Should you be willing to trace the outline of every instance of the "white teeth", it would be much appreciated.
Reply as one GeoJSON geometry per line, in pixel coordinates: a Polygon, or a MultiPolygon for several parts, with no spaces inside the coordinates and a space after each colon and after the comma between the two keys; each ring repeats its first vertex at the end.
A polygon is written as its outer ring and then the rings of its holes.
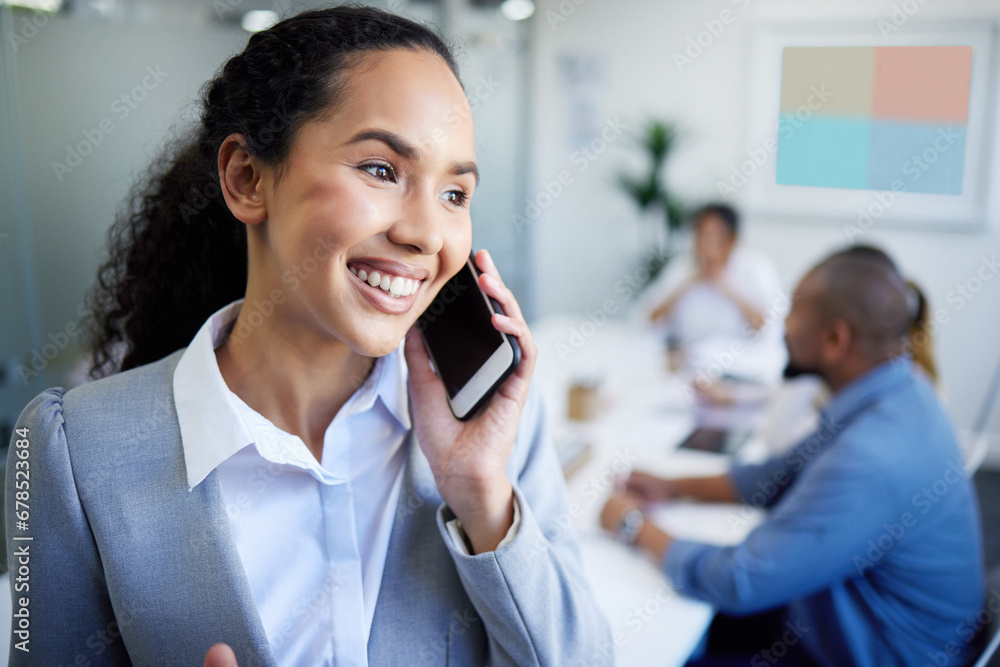
{"type": "Polygon", "coordinates": [[[366,282],[373,287],[377,287],[387,292],[394,297],[400,298],[408,296],[416,292],[419,288],[421,281],[381,273],[377,271],[373,271],[369,273],[364,269],[358,269],[352,266],[350,267],[351,272],[361,280],[366,282]]]}

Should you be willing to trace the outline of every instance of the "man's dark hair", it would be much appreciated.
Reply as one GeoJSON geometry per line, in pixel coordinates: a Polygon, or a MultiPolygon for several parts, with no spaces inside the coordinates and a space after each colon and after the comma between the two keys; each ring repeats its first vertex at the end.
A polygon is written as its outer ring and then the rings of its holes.
{"type": "Polygon", "coordinates": [[[813,271],[822,282],[822,291],[819,304],[823,318],[829,320],[836,318],[846,322],[861,346],[874,356],[882,356],[900,349],[911,322],[906,295],[906,285],[896,271],[882,262],[856,256],[835,255],[820,263],[813,271]]]}

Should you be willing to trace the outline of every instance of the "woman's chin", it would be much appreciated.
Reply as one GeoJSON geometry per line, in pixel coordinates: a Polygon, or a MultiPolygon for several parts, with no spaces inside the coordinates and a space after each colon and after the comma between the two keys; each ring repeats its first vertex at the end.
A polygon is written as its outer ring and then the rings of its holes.
{"type": "Polygon", "coordinates": [[[405,334],[399,334],[394,336],[390,335],[380,336],[376,338],[368,337],[357,341],[352,347],[356,353],[370,357],[380,357],[385,356],[398,348],[403,339],[405,334]]]}

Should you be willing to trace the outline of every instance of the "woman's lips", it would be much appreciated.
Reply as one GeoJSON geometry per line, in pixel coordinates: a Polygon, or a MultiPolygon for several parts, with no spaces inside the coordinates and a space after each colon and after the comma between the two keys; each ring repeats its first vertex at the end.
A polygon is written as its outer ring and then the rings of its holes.
{"type": "Polygon", "coordinates": [[[395,295],[391,292],[394,281],[406,282],[399,276],[394,276],[389,279],[388,289],[382,289],[382,274],[379,274],[378,286],[371,285],[371,274],[365,269],[356,269],[352,267],[351,274],[351,281],[366,299],[377,309],[388,314],[401,314],[409,311],[416,301],[422,281],[413,281],[412,290],[407,295],[402,295],[400,289],[400,295],[395,295]],[[366,272],[366,279],[362,280],[360,274],[366,272]]]}

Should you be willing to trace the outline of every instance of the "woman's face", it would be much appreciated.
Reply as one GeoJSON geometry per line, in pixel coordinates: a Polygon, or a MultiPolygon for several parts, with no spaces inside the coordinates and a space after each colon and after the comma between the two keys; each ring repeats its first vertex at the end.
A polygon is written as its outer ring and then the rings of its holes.
{"type": "Polygon", "coordinates": [[[695,229],[695,251],[700,266],[709,273],[718,273],[724,269],[735,242],[735,237],[721,218],[714,214],[705,214],[697,221],[695,229]]]}
{"type": "Polygon", "coordinates": [[[266,204],[267,217],[250,248],[250,282],[263,281],[256,292],[265,295],[278,288],[289,299],[283,310],[291,319],[291,327],[310,327],[320,338],[337,338],[359,354],[379,357],[393,350],[443,285],[464,263],[472,247],[469,201],[477,182],[471,110],[461,86],[445,62],[437,55],[415,49],[368,53],[359,67],[355,67],[332,114],[301,126],[282,169],[265,171],[259,188],[266,204]]]}

